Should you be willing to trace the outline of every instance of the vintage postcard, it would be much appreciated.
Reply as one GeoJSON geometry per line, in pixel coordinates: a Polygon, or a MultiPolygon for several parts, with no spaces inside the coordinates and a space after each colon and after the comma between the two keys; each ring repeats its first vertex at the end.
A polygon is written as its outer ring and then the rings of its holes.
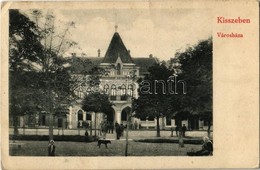
{"type": "Polygon", "coordinates": [[[254,0],[236,1],[229,0],[195,1],[177,1],[97,1],[61,2],[57,1],[45,2],[3,2],[1,8],[2,23],[1,28],[1,130],[1,161],[3,169],[152,169],[195,168],[259,168],[259,2],[254,0]]]}

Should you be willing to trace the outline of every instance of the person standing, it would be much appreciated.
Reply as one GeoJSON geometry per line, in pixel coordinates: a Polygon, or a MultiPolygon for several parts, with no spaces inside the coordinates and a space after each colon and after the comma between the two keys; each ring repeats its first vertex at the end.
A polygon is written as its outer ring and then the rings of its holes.
{"type": "Polygon", "coordinates": [[[179,135],[179,129],[180,131],[178,124],[177,124],[175,129],[176,133],[177,138],[179,135]]]}
{"type": "Polygon", "coordinates": [[[116,132],[116,136],[117,140],[119,140],[121,135],[121,130],[120,126],[116,121],[115,126],[116,132]]]}
{"type": "Polygon", "coordinates": [[[136,120],[134,123],[134,129],[136,130],[138,125],[136,120]]]}
{"type": "Polygon", "coordinates": [[[48,156],[55,156],[55,144],[54,140],[50,140],[48,146],[48,156]]]}
{"type": "Polygon", "coordinates": [[[182,130],[182,134],[184,138],[185,137],[185,133],[187,129],[185,125],[184,123],[181,130],[182,130]]]}
{"type": "Polygon", "coordinates": [[[121,134],[120,136],[124,136],[124,125],[122,124],[120,124],[120,128],[121,134]]]}
{"type": "Polygon", "coordinates": [[[108,122],[107,125],[107,133],[110,133],[111,131],[111,122],[108,122]]]}
{"type": "Polygon", "coordinates": [[[114,125],[112,121],[110,125],[111,133],[113,134],[114,129],[114,125]]]}

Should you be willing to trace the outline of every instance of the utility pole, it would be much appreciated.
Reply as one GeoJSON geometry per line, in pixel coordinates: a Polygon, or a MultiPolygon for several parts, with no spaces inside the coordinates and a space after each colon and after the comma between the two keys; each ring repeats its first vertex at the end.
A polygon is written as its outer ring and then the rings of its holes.
{"type": "Polygon", "coordinates": [[[126,137],[126,141],[125,152],[125,156],[128,156],[128,138],[129,124],[129,120],[131,117],[131,115],[128,115],[131,114],[132,110],[132,106],[130,112],[131,113],[127,114],[127,124],[126,137]]]}
{"type": "MultiPolygon", "coordinates": [[[[125,156],[128,156],[128,137],[129,125],[129,121],[133,115],[132,114],[133,108],[132,110],[133,105],[132,107],[133,103],[133,98],[130,94],[131,102],[130,112],[127,114],[127,124],[126,135],[126,139],[125,152],[125,156]]],[[[127,97],[128,95],[128,78],[132,78],[132,82],[134,80],[135,76],[135,75],[127,75],[127,97]]],[[[133,88],[130,90],[132,90],[131,94],[133,95],[133,88]]],[[[135,72],[133,73],[135,74],[135,72]]]]}

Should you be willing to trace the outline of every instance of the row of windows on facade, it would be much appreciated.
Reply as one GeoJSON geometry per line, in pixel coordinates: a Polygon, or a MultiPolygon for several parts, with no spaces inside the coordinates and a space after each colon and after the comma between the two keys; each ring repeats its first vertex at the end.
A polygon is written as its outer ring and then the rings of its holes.
{"type": "MultiPolygon", "coordinates": [[[[120,72],[120,70],[116,70],[116,71],[110,71],[110,76],[115,76],[115,72],[116,72],[116,75],[121,75],[121,70],[120,72]]],[[[129,75],[131,73],[128,71],[122,71],[123,74],[122,75],[125,76],[129,75]]]]}
{"type": "MultiPolygon", "coordinates": [[[[123,85],[118,87],[119,93],[118,95],[124,96],[126,95],[133,96],[133,87],[132,85],[128,85],[128,89],[127,90],[125,85],[123,85]]],[[[108,94],[109,94],[112,96],[116,96],[117,94],[117,90],[116,85],[113,84],[111,87],[111,92],[110,90],[109,87],[109,85],[105,85],[104,88],[105,93],[108,94]],[[109,90],[110,92],[110,93],[109,92],[109,90]]],[[[83,97],[84,93],[84,92],[83,88],[79,88],[77,91],[77,95],[80,97],[83,97]]],[[[85,92],[86,92],[87,95],[91,93],[92,92],[91,88],[87,88],[85,92]]]]}
{"type": "Polygon", "coordinates": [[[116,75],[121,75],[122,72],[124,76],[125,76],[129,75],[131,71],[121,71],[122,68],[120,63],[118,63],[116,67],[116,71],[111,70],[110,73],[111,76],[114,76],[116,72],[116,75]]]}

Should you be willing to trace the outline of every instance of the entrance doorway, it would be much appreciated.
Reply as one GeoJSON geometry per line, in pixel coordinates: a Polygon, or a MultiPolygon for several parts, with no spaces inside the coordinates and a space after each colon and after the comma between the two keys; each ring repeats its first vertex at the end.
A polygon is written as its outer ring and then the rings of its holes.
{"type": "Polygon", "coordinates": [[[121,121],[124,125],[125,124],[127,123],[128,115],[130,114],[131,110],[132,109],[128,106],[124,108],[121,113],[121,121]]]}

